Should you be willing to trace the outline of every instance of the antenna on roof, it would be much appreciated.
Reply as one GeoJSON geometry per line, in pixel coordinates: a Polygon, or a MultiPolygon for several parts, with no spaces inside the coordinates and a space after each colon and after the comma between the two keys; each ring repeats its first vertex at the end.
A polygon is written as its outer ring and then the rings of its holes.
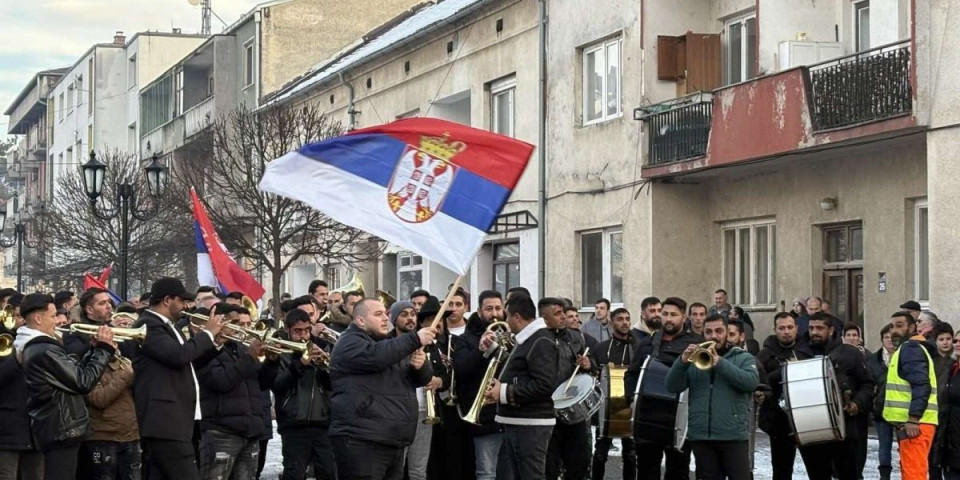
{"type": "Polygon", "coordinates": [[[212,0],[187,0],[192,6],[202,5],[201,24],[201,35],[210,35],[212,30],[211,26],[212,0]]]}

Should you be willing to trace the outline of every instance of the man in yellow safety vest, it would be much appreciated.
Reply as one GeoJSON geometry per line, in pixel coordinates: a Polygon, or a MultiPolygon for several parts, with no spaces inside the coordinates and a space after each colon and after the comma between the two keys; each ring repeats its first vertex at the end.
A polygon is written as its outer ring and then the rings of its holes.
{"type": "Polygon", "coordinates": [[[892,316],[890,326],[891,337],[895,345],[899,345],[890,360],[882,418],[896,427],[903,480],[926,480],[928,476],[928,457],[938,421],[937,394],[937,385],[932,356],[936,354],[932,346],[925,342],[924,337],[916,334],[916,321],[909,312],[898,312],[892,316]]]}

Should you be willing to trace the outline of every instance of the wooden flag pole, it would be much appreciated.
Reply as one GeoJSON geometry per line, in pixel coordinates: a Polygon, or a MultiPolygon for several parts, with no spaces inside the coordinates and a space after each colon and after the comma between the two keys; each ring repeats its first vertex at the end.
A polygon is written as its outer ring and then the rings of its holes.
{"type": "Polygon", "coordinates": [[[436,328],[441,320],[442,321],[446,310],[453,297],[457,292],[459,288],[460,284],[463,279],[463,275],[459,275],[456,279],[446,297],[441,305],[438,313],[431,324],[431,328],[437,329],[436,328]]]}

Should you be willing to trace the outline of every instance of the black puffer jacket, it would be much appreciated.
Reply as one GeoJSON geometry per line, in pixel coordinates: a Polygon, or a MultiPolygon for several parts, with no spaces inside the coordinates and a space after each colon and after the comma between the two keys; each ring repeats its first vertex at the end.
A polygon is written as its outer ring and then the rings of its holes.
{"type": "Polygon", "coordinates": [[[47,336],[37,336],[27,342],[23,350],[23,367],[28,393],[27,407],[31,420],[32,429],[38,447],[42,451],[78,444],[90,431],[89,418],[84,396],[94,389],[115,351],[110,345],[100,344],[77,361],[70,357],[56,340],[47,336]]]}
{"type": "Polygon", "coordinates": [[[0,359],[0,402],[0,450],[20,451],[33,450],[33,444],[30,429],[30,421],[26,410],[27,394],[27,387],[23,372],[14,355],[12,354],[0,359]]]}
{"type": "Polygon", "coordinates": [[[413,442],[418,424],[418,405],[415,388],[427,385],[433,376],[432,366],[426,361],[420,369],[411,368],[409,356],[421,347],[418,333],[410,332],[394,338],[375,339],[352,323],[341,335],[332,352],[330,375],[334,387],[331,399],[331,423],[329,433],[330,437],[341,436],[373,442],[395,447],[404,447],[413,442]]]}
{"type": "MultiPolygon", "coordinates": [[[[479,349],[479,341],[488,326],[475,311],[468,319],[464,333],[454,337],[452,353],[456,381],[455,388],[461,412],[465,413],[469,411],[478,393],[484,375],[496,352],[487,359],[479,349]]],[[[481,436],[496,433],[502,430],[501,426],[495,422],[496,405],[490,404],[481,407],[479,416],[480,426],[467,424],[472,436],[481,436]]],[[[499,372],[494,372],[495,379],[499,372]]]]}
{"type": "Polygon", "coordinates": [[[264,385],[269,387],[275,394],[275,409],[278,429],[280,433],[299,426],[330,426],[330,393],[332,389],[328,372],[313,366],[304,366],[301,360],[302,356],[300,353],[280,355],[277,360],[266,360],[263,365],[261,375],[264,380],[264,385]]]}
{"type": "Polygon", "coordinates": [[[654,352],[656,339],[661,339],[659,352],[656,359],[670,367],[674,362],[690,344],[698,344],[704,341],[701,336],[688,332],[681,332],[669,340],[662,340],[664,330],[658,330],[654,335],[643,337],[640,341],[631,364],[624,376],[625,392],[628,402],[632,402],[641,370],[644,362],[654,352]]]}
{"type": "Polygon", "coordinates": [[[764,342],[763,347],[757,355],[756,361],[760,376],[760,382],[771,389],[765,393],[764,400],[760,407],[758,426],[770,436],[786,436],[791,434],[792,430],[786,413],[780,408],[779,403],[783,393],[782,376],[782,366],[790,361],[803,360],[810,358],[806,353],[799,351],[795,347],[784,347],[780,345],[775,335],[771,335],[764,342]]]}
{"type": "Polygon", "coordinates": [[[867,355],[867,365],[868,371],[875,384],[875,389],[872,414],[875,421],[882,420],[883,402],[884,404],[888,370],[888,366],[883,359],[883,346],[876,351],[867,355]]]}
{"type": "Polygon", "coordinates": [[[555,333],[546,328],[542,319],[538,319],[529,325],[516,336],[518,344],[512,351],[499,376],[502,389],[506,389],[506,403],[499,403],[496,420],[500,423],[518,425],[553,425],[555,421],[555,412],[552,394],[559,383],[558,366],[560,356],[555,333]]]}
{"type": "Polygon", "coordinates": [[[247,438],[258,438],[264,434],[264,425],[261,417],[262,409],[261,401],[260,362],[249,354],[247,347],[231,341],[225,344],[217,356],[196,372],[200,389],[200,400],[202,416],[201,430],[216,430],[235,434],[247,438]]]}
{"type": "Polygon", "coordinates": [[[831,359],[839,389],[844,397],[849,396],[850,400],[856,403],[859,411],[857,416],[844,415],[847,438],[860,438],[866,435],[867,431],[869,415],[872,409],[875,384],[866,367],[866,356],[856,347],[844,344],[837,338],[831,338],[825,346],[811,346],[809,332],[805,332],[798,341],[797,350],[804,353],[809,358],[826,355],[831,359]]]}
{"type": "Polygon", "coordinates": [[[950,376],[945,388],[944,403],[938,404],[941,410],[941,417],[943,421],[940,428],[944,431],[941,440],[941,466],[953,472],[960,472],[960,364],[955,362],[950,372],[950,376]]]}

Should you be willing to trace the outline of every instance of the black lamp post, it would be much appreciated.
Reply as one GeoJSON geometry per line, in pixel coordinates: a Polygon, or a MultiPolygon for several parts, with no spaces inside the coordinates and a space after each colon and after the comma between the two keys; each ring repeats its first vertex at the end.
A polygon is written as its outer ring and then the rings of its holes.
{"type": "MultiPolygon", "coordinates": [[[[14,226],[13,239],[0,239],[0,246],[7,248],[17,245],[17,291],[23,292],[22,276],[23,248],[25,244],[28,247],[32,248],[26,240],[26,226],[19,218],[14,226]]],[[[0,212],[0,230],[4,230],[7,212],[4,207],[0,212]]]]}
{"type": "MultiPolygon", "coordinates": [[[[107,165],[97,159],[95,153],[91,152],[89,161],[81,166],[83,178],[84,190],[90,201],[91,210],[96,217],[106,220],[110,220],[119,216],[121,223],[120,268],[120,290],[119,294],[123,299],[127,299],[128,287],[128,253],[130,238],[129,225],[131,214],[136,220],[147,221],[156,211],[156,203],[147,209],[140,209],[135,186],[132,182],[116,183],[116,197],[113,207],[105,210],[98,209],[97,201],[102,194],[107,165]]],[[[144,169],[149,193],[151,197],[157,197],[163,194],[166,187],[168,173],[167,168],[159,162],[159,156],[155,153],[152,158],[152,162],[144,169]]]]}

